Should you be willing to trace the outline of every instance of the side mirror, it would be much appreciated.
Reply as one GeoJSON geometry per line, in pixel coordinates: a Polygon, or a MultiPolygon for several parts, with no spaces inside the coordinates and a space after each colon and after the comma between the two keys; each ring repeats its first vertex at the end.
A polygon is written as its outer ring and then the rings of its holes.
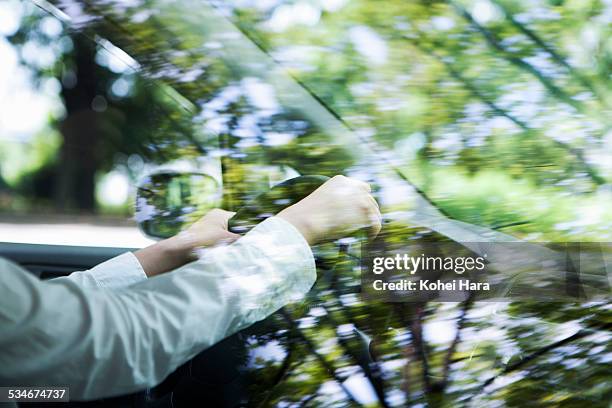
{"type": "Polygon", "coordinates": [[[202,173],[164,172],[160,172],[145,177],[137,189],[135,216],[141,230],[146,235],[153,238],[167,238],[175,235],[196,221],[211,209],[220,206],[221,196],[220,186],[214,178],[202,173]]]}

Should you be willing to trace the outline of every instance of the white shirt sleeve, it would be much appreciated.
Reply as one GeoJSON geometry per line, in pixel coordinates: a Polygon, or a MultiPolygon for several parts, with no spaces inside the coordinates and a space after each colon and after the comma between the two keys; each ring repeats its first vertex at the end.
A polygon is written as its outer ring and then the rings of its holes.
{"type": "Polygon", "coordinates": [[[125,253],[100,264],[89,270],[84,271],[74,272],[67,276],[54,279],[54,281],[66,279],[71,280],[82,287],[93,288],[97,287],[102,288],[123,288],[134,284],[146,280],[147,276],[134,254],[130,252],[125,253]]]}
{"type": "Polygon", "coordinates": [[[269,315],[288,303],[301,298],[310,289],[316,278],[314,259],[309,246],[300,233],[289,223],[274,217],[263,222],[232,245],[205,250],[201,259],[172,272],[146,280],[120,291],[85,288],[69,279],[40,281],[17,266],[6,261],[0,262],[0,384],[21,385],[69,385],[71,399],[92,399],[129,393],[157,384],[180,365],[211,345],[269,315]]]}

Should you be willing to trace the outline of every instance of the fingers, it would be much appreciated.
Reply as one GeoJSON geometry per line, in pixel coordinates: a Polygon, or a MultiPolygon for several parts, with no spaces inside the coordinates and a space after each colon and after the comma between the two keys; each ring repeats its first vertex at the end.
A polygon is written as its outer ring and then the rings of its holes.
{"type": "Polygon", "coordinates": [[[360,205],[363,211],[364,221],[363,226],[369,228],[369,235],[373,238],[377,236],[381,229],[382,220],[382,216],[380,212],[379,206],[375,199],[369,194],[363,194],[360,198],[360,205]]]}
{"type": "Polygon", "coordinates": [[[229,231],[222,231],[221,234],[220,238],[217,245],[228,245],[232,243],[238,239],[242,237],[240,234],[233,233],[229,231]]]}
{"type": "Polygon", "coordinates": [[[371,186],[367,183],[352,177],[348,177],[341,175],[336,175],[326,183],[332,182],[336,183],[352,185],[367,192],[371,192],[371,186]]]}
{"type": "Polygon", "coordinates": [[[376,237],[379,233],[382,227],[382,216],[378,204],[372,196],[368,194],[368,214],[369,220],[370,234],[372,238],[376,237]]]}
{"type": "Polygon", "coordinates": [[[349,179],[351,180],[355,183],[357,187],[369,193],[371,192],[371,188],[370,184],[356,179],[349,179]]]}
{"type": "Polygon", "coordinates": [[[380,232],[382,228],[382,217],[380,213],[379,212],[373,216],[371,220],[371,222],[372,222],[370,231],[371,233],[371,238],[373,238],[377,237],[380,232]]]}
{"type": "Polygon", "coordinates": [[[369,193],[371,192],[371,187],[369,183],[353,178],[347,178],[345,179],[354,185],[358,188],[363,190],[369,193]]]}
{"type": "Polygon", "coordinates": [[[236,212],[227,211],[219,208],[215,208],[206,213],[205,217],[207,221],[218,222],[223,225],[227,228],[228,222],[236,213],[236,212]]]}
{"type": "Polygon", "coordinates": [[[371,194],[368,194],[368,197],[373,206],[380,211],[380,207],[378,203],[371,194]]]}
{"type": "Polygon", "coordinates": [[[214,208],[207,212],[206,215],[207,216],[217,217],[225,219],[229,219],[233,217],[236,213],[237,212],[228,211],[218,208],[214,208]]]}
{"type": "Polygon", "coordinates": [[[340,188],[344,186],[348,187],[347,192],[352,195],[351,200],[358,200],[364,212],[365,222],[370,231],[370,235],[373,237],[377,236],[382,227],[382,217],[379,205],[371,194],[372,190],[370,184],[354,178],[351,178],[339,175],[333,178],[340,188]]]}

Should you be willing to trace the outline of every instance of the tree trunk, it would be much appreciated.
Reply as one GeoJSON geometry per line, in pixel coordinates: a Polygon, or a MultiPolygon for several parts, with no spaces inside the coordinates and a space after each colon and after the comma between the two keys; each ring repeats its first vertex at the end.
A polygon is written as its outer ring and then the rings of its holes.
{"type": "Polygon", "coordinates": [[[72,66],[74,76],[63,81],[62,94],[66,111],[66,117],[60,125],[63,141],[60,151],[60,161],[58,165],[57,183],[55,190],[55,204],[58,211],[63,212],[78,210],[85,212],[93,212],[95,208],[95,176],[99,163],[97,147],[100,136],[98,121],[98,113],[92,109],[92,102],[97,94],[97,87],[95,53],[95,45],[87,39],[77,35],[72,37],[74,46],[72,66]]]}

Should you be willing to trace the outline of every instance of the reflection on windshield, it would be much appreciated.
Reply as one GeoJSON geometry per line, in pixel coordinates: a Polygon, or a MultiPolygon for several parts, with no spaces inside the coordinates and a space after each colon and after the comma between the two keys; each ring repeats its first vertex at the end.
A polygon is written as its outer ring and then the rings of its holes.
{"type": "MultiPolygon", "coordinates": [[[[70,28],[61,34],[71,41],[62,75],[67,115],[62,138],[73,141],[81,123],[70,102],[79,102],[68,86],[73,76],[82,81],[74,67],[90,56],[109,77],[105,97],[92,105],[113,130],[100,133],[139,159],[131,168],[136,174],[148,165],[183,160],[198,168],[204,156],[218,158],[223,170],[224,206],[235,209],[269,186],[287,168],[301,174],[348,174],[373,183],[394,240],[511,241],[608,241],[612,233],[610,180],[612,176],[609,69],[612,5],[604,2],[564,2],[482,0],[429,2],[379,1],[263,2],[75,1],[61,0],[52,2],[70,18],[70,28]]],[[[516,406],[523,405],[607,406],[612,388],[609,378],[611,360],[610,309],[608,301],[575,304],[501,303],[398,303],[366,302],[360,297],[359,250],[353,246],[326,248],[334,262],[320,267],[318,283],[306,302],[289,307],[229,342],[237,366],[249,374],[241,389],[250,406],[516,406]]],[[[100,168],[113,166],[113,158],[99,162],[100,168]]]]}

